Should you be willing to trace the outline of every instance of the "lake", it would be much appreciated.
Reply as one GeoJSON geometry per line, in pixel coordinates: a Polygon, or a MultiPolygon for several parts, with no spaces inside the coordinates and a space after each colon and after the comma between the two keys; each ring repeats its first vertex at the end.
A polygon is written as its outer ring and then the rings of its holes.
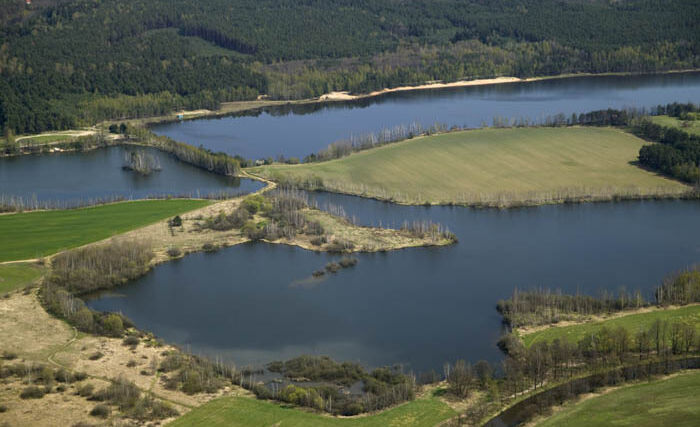
{"type": "Polygon", "coordinates": [[[183,142],[253,159],[283,156],[301,158],[324,148],[334,141],[399,125],[417,122],[425,126],[440,122],[452,126],[480,127],[483,123],[490,125],[495,117],[538,120],[560,113],[567,115],[609,108],[649,108],[672,102],[698,102],[700,98],[700,73],[677,73],[661,75],[613,76],[586,77],[546,80],[532,82],[391,93],[358,101],[275,107],[271,107],[235,116],[170,123],[154,126],[152,131],[183,142]]]}
{"type": "Polygon", "coordinates": [[[139,326],[190,351],[233,361],[239,366],[263,364],[304,354],[322,354],[371,366],[401,363],[416,371],[440,370],[444,362],[458,359],[499,361],[502,356],[496,344],[501,332],[501,320],[495,308],[498,299],[507,298],[515,287],[526,288],[542,286],[594,294],[603,289],[641,289],[648,297],[665,275],[686,267],[700,260],[700,201],[654,201],[550,206],[509,210],[482,210],[458,207],[407,207],[354,197],[321,193],[312,195],[321,207],[339,205],[360,224],[387,225],[428,218],[448,226],[461,240],[452,247],[407,249],[395,252],[357,255],[358,265],[321,281],[310,280],[310,274],[338,256],[274,244],[242,244],[211,254],[198,253],[157,267],[143,278],[88,303],[93,309],[123,312],[139,326]]]}
{"type": "Polygon", "coordinates": [[[261,188],[263,184],[257,181],[216,175],[179,161],[171,156],[153,149],[124,147],[104,148],[82,153],[75,152],[55,154],[30,155],[0,159],[0,197],[18,197],[27,201],[50,202],[59,206],[68,206],[115,198],[140,199],[149,197],[182,196],[202,197],[224,193],[228,194],[249,193],[261,188]],[[146,176],[122,169],[126,154],[134,150],[147,152],[159,160],[162,170],[146,176]]]}

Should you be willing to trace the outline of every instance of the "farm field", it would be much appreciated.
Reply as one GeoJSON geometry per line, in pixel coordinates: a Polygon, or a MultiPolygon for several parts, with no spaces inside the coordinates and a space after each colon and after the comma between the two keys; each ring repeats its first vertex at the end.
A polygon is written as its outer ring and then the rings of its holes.
{"type": "Polygon", "coordinates": [[[665,379],[629,386],[577,403],[566,404],[562,410],[537,425],[538,427],[561,426],[573,427],[580,426],[657,426],[661,425],[678,427],[687,426],[697,426],[700,418],[700,398],[698,394],[700,387],[700,372],[692,372],[665,379]]]}
{"type": "Polygon", "coordinates": [[[249,169],[254,173],[276,180],[320,181],[326,190],[341,192],[413,204],[459,204],[504,206],[522,204],[534,205],[568,200],[611,199],[616,196],[631,197],[677,194],[688,190],[685,185],[644,170],[632,164],[637,158],[639,150],[646,142],[625,132],[609,128],[572,128],[480,129],[422,137],[352,154],[343,158],[319,163],[296,165],[274,165],[249,169]]]}
{"type": "Polygon", "coordinates": [[[700,331],[700,305],[693,305],[679,308],[655,310],[649,312],[627,315],[606,320],[576,325],[557,327],[552,327],[522,336],[524,344],[528,347],[537,342],[545,341],[550,342],[557,338],[566,339],[574,343],[582,339],[585,335],[593,333],[605,326],[609,329],[614,329],[622,326],[628,330],[632,335],[641,329],[649,329],[656,320],[673,322],[674,321],[686,321],[695,324],[699,333],[700,331]]]}
{"type": "Polygon", "coordinates": [[[80,209],[30,212],[4,215],[0,215],[0,234],[3,238],[0,247],[0,262],[36,258],[52,254],[62,250],[101,240],[120,233],[147,225],[169,217],[202,207],[210,203],[210,201],[176,199],[178,200],[150,200],[118,203],[80,209]]]}
{"type": "Polygon", "coordinates": [[[323,416],[281,404],[258,400],[246,397],[225,397],[214,400],[193,410],[169,425],[173,427],[192,426],[268,426],[277,425],[289,427],[316,426],[329,426],[368,427],[393,426],[432,427],[457,414],[455,411],[436,397],[430,395],[382,412],[378,414],[351,418],[336,418],[328,416],[323,416]]]}
{"type": "Polygon", "coordinates": [[[18,263],[14,264],[4,264],[0,265],[0,295],[19,289],[37,280],[43,273],[43,268],[35,264],[27,263],[18,263]]]}

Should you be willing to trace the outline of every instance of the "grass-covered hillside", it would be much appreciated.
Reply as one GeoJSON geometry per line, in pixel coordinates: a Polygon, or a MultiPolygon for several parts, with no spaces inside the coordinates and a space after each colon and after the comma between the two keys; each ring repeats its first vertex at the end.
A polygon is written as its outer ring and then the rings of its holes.
{"type": "Polygon", "coordinates": [[[566,128],[529,128],[472,130],[418,138],[356,153],[337,160],[299,165],[284,165],[255,168],[251,171],[273,179],[315,182],[330,190],[409,203],[452,203],[497,205],[545,203],[570,198],[576,199],[680,193],[687,190],[686,186],[644,170],[633,164],[644,141],[620,130],[609,128],[570,127],[566,128]]]}
{"type": "Polygon", "coordinates": [[[0,233],[2,240],[0,247],[0,262],[14,260],[30,259],[48,255],[67,249],[104,239],[184,212],[202,207],[211,202],[204,200],[144,200],[146,201],[125,202],[80,209],[42,211],[0,215],[0,233]]]}

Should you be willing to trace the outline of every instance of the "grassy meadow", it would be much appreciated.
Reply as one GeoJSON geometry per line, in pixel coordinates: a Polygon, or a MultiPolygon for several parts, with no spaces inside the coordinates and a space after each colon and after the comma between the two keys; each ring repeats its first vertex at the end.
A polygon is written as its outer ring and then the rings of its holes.
{"type": "Polygon", "coordinates": [[[700,419],[700,372],[691,372],[664,379],[625,387],[579,402],[568,403],[551,417],[538,424],[537,427],[564,426],[568,427],[587,426],[633,426],[638,427],[665,426],[684,427],[697,426],[700,419]]]}
{"type": "Polygon", "coordinates": [[[579,341],[586,335],[597,331],[604,326],[610,329],[617,328],[621,326],[625,328],[633,335],[641,329],[648,330],[656,320],[673,322],[674,321],[686,321],[695,324],[698,331],[700,334],[700,304],[678,308],[653,310],[648,312],[627,315],[606,320],[569,326],[556,327],[556,326],[522,336],[524,344],[528,347],[537,342],[546,341],[550,342],[557,338],[562,339],[566,339],[574,343],[579,341]]]}
{"type": "Polygon", "coordinates": [[[352,154],[344,158],[318,163],[295,165],[276,165],[252,168],[251,172],[273,179],[321,180],[325,189],[329,190],[414,204],[431,203],[451,203],[481,205],[541,204],[573,199],[606,199],[618,195],[632,197],[685,192],[688,188],[682,184],[641,169],[632,164],[637,158],[639,150],[646,142],[630,134],[611,128],[572,127],[568,128],[528,128],[471,130],[418,138],[352,154]]]}
{"type": "Polygon", "coordinates": [[[120,233],[147,225],[169,217],[202,207],[211,202],[204,200],[194,200],[174,199],[172,200],[149,200],[117,203],[80,209],[42,211],[0,215],[0,235],[2,239],[0,246],[0,262],[35,258],[45,256],[70,248],[101,240],[120,233]]]}
{"type": "Polygon", "coordinates": [[[168,425],[173,427],[194,426],[269,426],[304,427],[308,426],[373,427],[393,426],[432,427],[447,419],[456,415],[455,411],[436,397],[431,396],[412,401],[377,414],[350,418],[339,418],[313,413],[287,405],[245,397],[225,397],[216,399],[193,410],[168,425]]]}
{"type": "Polygon", "coordinates": [[[16,263],[12,264],[0,264],[0,295],[25,287],[40,278],[44,271],[43,267],[32,263],[16,263]]]}
{"type": "Polygon", "coordinates": [[[651,118],[652,122],[662,126],[668,127],[672,127],[676,128],[681,129],[691,134],[700,135],[700,117],[696,116],[696,120],[688,121],[683,121],[678,118],[662,115],[664,116],[652,116],[651,118]]]}

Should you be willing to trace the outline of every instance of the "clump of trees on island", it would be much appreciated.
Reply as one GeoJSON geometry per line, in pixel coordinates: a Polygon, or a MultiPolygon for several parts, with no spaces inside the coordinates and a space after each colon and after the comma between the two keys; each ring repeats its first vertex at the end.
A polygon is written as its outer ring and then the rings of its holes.
{"type": "Polygon", "coordinates": [[[160,171],[162,169],[158,158],[149,153],[143,151],[137,150],[125,153],[125,156],[123,168],[125,170],[133,171],[141,175],[147,176],[156,171],[160,171]]]}

